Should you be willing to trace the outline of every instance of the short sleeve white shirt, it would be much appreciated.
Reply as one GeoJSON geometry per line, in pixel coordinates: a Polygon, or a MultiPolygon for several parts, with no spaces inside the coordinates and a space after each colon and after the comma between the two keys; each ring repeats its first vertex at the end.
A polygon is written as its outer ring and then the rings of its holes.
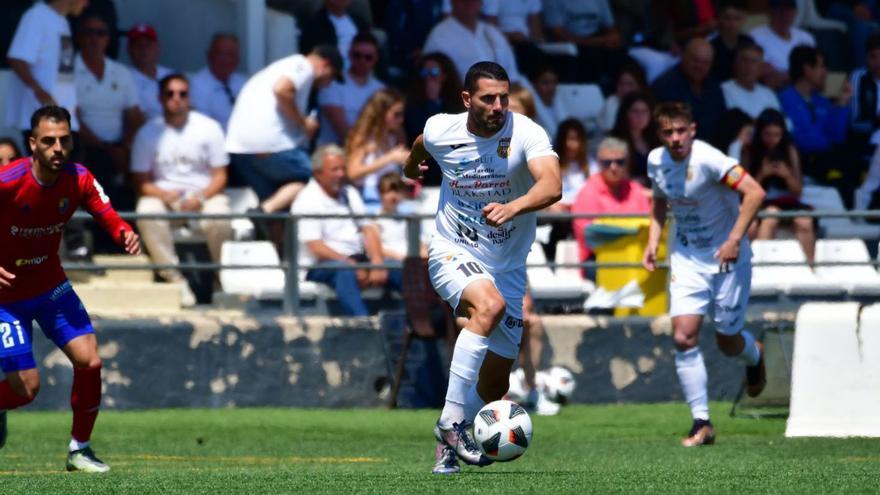
{"type": "Polygon", "coordinates": [[[103,77],[99,80],[84,63],[78,54],[75,60],[75,80],[79,112],[84,124],[103,142],[118,143],[123,137],[124,112],[139,105],[137,92],[131,77],[131,73],[127,67],[105,56],[103,77]]]}
{"type": "Polygon", "coordinates": [[[429,34],[423,49],[423,53],[439,52],[448,56],[453,62],[462,80],[471,66],[477,62],[486,60],[495,62],[502,66],[507,72],[511,82],[517,82],[521,79],[512,49],[503,34],[497,28],[482,21],[478,22],[476,30],[472,31],[459,22],[454,17],[450,16],[436,25],[429,34]]]}
{"type": "MultiPolygon", "coordinates": [[[[690,154],[682,161],[675,161],[664,147],[657,148],[648,153],[648,174],[652,181],[655,198],[666,198],[675,221],[676,233],[672,246],[670,260],[673,273],[681,269],[704,273],[718,273],[719,263],[715,256],[717,251],[726,240],[739,214],[739,194],[722,182],[729,171],[737,165],[736,161],[703,141],[695,140],[690,154]]],[[[752,258],[747,239],[743,238],[738,262],[747,262],[752,258]]]]}
{"type": "Polygon", "coordinates": [[[236,72],[230,75],[229,80],[225,85],[213,75],[209,69],[205,67],[190,78],[190,99],[192,108],[212,118],[220,123],[221,127],[225,130],[232,111],[235,99],[239,94],[247,79],[244,75],[236,72]]]}
{"type": "Polygon", "coordinates": [[[173,69],[159,65],[157,68],[157,76],[155,79],[143,73],[136,68],[130,66],[131,77],[137,90],[139,106],[147,119],[151,119],[157,117],[162,116],[163,110],[159,98],[159,82],[165,77],[173,73],[173,69]]]}
{"type": "Polygon", "coordinates": [[[535,237],[536,217],[534,212],[520,215],[497,228],[486,224],[481,210],[489,203],[506,203],[526,194],[535,182],[527,166],[527,161],[544,156],[556,156],[546,132],[528,117],[510,111],[503,126],[493,137],[485,138],[474,135],[467,128],[467,113],[435,115],[427,121],[424,131],[424,142],[427,150],[440,166],[443,176],[436,222],[437,235],[464,248],[491,270],[506,271],[522,267],[535,237]]]}
{"type": "Polygon", "coordinates": [[[197,193],[206,188],[211,180],[211,169],[228,166],[229,158],[225,150],[222,129],[216,121],[195,111],[190,111],[185,125],[179,129],[165,123],[164,117],[157,117],[144,124],[136,135],[132,150],[131,171],[141,173],[151,173],[155,184],[163,190],[176,190],[186,193],[197,193]]]}
{"type": "Polygon", "coordinates": [[[245,154],[264,153],[274,153],[297,148],[305,144],[306,138],[304,131],[281,114],[273,88],[280,78],[288,78],[296,88],[296,105],[302,115],[306,115],[309,95],[315,75],[311,64],[306,57],[300,54],[295,54],[278,60],[258,72],[247,81],[239,94],[228,122],[226,143],[228,152],[245,154]]]}
{"type": "Polygon", "coordinates": [[[529,35],[528,19],[529,15],[540,14],[542,7],[541,0],[484,0],[482,11],[484,15],[489,16],[498,17],[498,28],[504,33],[520,33],[527,36],[529,35]]]}
{"type": "MultiPolygon", "coordinates": [[[[71,114],[71,128],[75,131],[79,129],[75,110],[77,106],[74,78],[74,47],[67,19],[45,3],[38,2],[24,13],[17,27],[6,56],[24,61],[28,64],[32,75],[39,85],[52,96],[57,104],[67,109],[71,114]]],[[[12,77],[7,97],[6,125],[19,129],[30,129],[31,114],[41,106],[33,91],[28,88],[16,77],[12,77]]]]}
{"type": "MultiPolygon", "coordinates": [[[[375,92],[384,88],[384,84],[371,75],[364,84],[357,84],[346,71],[343,84],[334,80],[330,85],[319,92],[318,101],[320,107],[331,106],[341,107],[344,111],[347,124],[351,129],[367,102],[375,92]]],[[[323,111],[320,118],[320,131],[318,139],[319,144],[333,143],[342,144],[345,137],[338,136],[323,111]]]]}
{"type": "Polygon", "coordinates": [[[764,60],[769,63],[778,70],[787,72],[789,64],[789,54],[794,47],[801,45],[815,46],[815,41],[813,37],[810,33],[794,27],[791,28],[791,39],[786,40],[777,35],[768,25],[755,27],[749,34],[754,40],[759,45],[764,49],[764,60]]]}
{"type": "Polygon", "coordinates": [[[775,93],[766,86],[760,84],[756,84],[751,91],[737,84],[735,80],[731,79],[722,83],[721,87],[725,100],[728,109],[738,108],[754,119],[765,109],[770,108],[780,111],[780,104],[775,93]]]}
{"type": "MultiPolygon", "coordinates": [[[[299,262],[302,267],[310,267],[318,261],[306,244],[311,241],[322,240],[333,250],[345,256],[350,256],[364,252],[360,223],[351,218],[299,219],[298,234],[300,242],[299,262]]],[[[298,193],[290,211],[294,215],[319,214],[339,214],[343,215],[364,214],[364,206],[356,189],[349,185],[344,186],[338,198],[330,197],[314,178],[298,193]]]]}

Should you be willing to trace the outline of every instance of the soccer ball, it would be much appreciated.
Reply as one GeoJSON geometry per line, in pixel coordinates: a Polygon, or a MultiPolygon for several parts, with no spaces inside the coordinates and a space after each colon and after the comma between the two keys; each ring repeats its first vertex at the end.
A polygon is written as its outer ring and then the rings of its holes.
{"type": "Polygon", "coordinates": [[[532,422],[526,410],[517,403],[506,400],[498,400],[485,405],[477,415],[474,422],[474,437],[481,451],[490,459],[501,462],[511,461],[521,456],[531,443],[532,433],[532,422]]]}
{"type": "Polygon", "coordinates": [[[535,378],[543,388],[548,398],[553,401],[560,404],[565,404],[573,393],[576,386],[576,381],[570,370],[560,366],[554,366],[544,372],[542,376],[535,378]]]}

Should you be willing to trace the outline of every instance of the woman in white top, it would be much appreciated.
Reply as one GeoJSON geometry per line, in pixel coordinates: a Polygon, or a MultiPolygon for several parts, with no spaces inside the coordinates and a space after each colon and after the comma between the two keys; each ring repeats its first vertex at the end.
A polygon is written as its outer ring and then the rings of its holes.
{"type": "Polygon", "coordinates": [[[398,91],[393,89],[384,89],[375,93],[368,101],[354,125],[346,141],[347,166],[346,171],[349,180],[359,188],[368,213],[378,212],[381,208],[378,184],[380,177],[389,172],[401,172],[404,163],[409,154],[409,148],[405,146],[404,117],[404,95],[398,91]]]}

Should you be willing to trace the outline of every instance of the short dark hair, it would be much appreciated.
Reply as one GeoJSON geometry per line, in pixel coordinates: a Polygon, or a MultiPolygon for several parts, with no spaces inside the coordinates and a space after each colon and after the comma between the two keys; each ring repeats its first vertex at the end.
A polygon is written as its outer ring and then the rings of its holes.
{"type": "Polygon", "coordinates": [[[674,101],[664,102],[657,105],[653,113],[653,118],[656,124],[660,126],[661,120],[670,120],[681,119],[691,123],[693,122],[693,115],[690,105],[684,102],[674,101]]]}
{"type": "Polygon", "coordinates": [[[880,48],[880,33],[876,33],[869,36],[866,41],[866,53],[876,49],[880,48]]]}
{"type": "Polygon", "coordinates": [[[372,44],[378,52],[380,49],[380,44],[378,39],[371,32],[367,31],[361,31],[355,35],[352,39],[351,44],[352,46],[357,43],[365,43],[372,44]]]}
{"type": "Polygon", "coordinates": [[[319,44],[314,47],[310,53],[315,55],[327,61],[334,69],[338,75],[342,74],[344,63],[343,59],[336,45],[330,44],[319,44]]]}
{"type": "Polygon", "coordinates": [[[184,82],[189,86],[190,84],[188,79],[185,74],[179,73],[172,73],[162,78],[159,82],[159,87],[160,93],[164,93],[167,89],[169,84],[174,80],[179,80],[184,82]]]}
{"type": "Polygon", "coordinates": [[[763,56],[764,50],[762,46],[751,40],[748,40],[737,43],[734,49],[734,60],[743,52],[748,51],[755,51],[759,53],[763,56]]]}
{"type": "Polygon", "coordinates": [[[790,82],[794,83],[804,75],[804,65],[808,65],[814,68],[818,63],[821,54],[818,49],[807,45],[798,45],[792,49],[789,55],[789,74],[790,82]]]}
{"type": "Polygon", "coordinates": [[[378,187],[381,194],[389,191],[404,191],[405,185],[399,173],[393,171],[384,174],[379,178],[378,187]]]}
{"type": "Polygon", "coordinates": [[[71,117],[70,112],[65,108],[55,105],[46,105],[36,110],[31,117],[31,130],[32,134],[42,120],[46,120],[58,122],[66,122],[70,127],[71,117]]]}
{"type": "Polygon", "coordinates": [[[504,68],[500,65],[494,62],[488,61],[482,61],[474,64],[469,68],[465,76],[464,86],[466,91],[472,93],[476,91],[477,87],[477,83],[479,79],[491,79],[497,81],[510,82],[509,76],[504,68]]]}

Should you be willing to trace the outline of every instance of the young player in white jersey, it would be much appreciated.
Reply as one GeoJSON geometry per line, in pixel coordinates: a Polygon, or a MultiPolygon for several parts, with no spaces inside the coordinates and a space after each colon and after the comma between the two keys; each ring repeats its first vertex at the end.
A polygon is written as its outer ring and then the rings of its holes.
{"type": "Polygon", "coordinates": [[[642,263],[650,272],[656,268],[656,254],[669,207],[676,222],[676,234],[670,250],[670,312],[676,349],[675,362],[684,397],[691,409],[694,424],[681,445],[689,447],[714,443],[715,433],[709,418],[706,369],[698,345],[699,330],[709,306],[713,309],[717,345],[725,355],[738,358],[746,365],[746,391],[751,397],[760,394],[766,382],[762,346],[744,327],[751,277],[751,253],[746,233],[765,196],[762,187],[731,158],[702,141],[694,140],[696,127],[688,104],[675,102],[660,104],[653,114],[663,147],[652,150],[648,157],[648,172],[653,184],[654,200],[647,246],[642,263]]]}
{"type": "Polygon", "coordinates": [[[473,418],[485,403],[502,398],[509,386],[509,374],[517,354],[522,334],[522,302],[526,288],[526,257],[535,236],[536,218],[534,213],[559,200],[561,196],[560,168],[546,132],[529,118],[508,111],[509,79],[505,69],[492,62],[478,62],[468,70],[462,95],[466,113],[436,115],[427,121],[423,134],[416,139],[404,170],[406,177],[419,178],[427,167],[423,162],[432,156],[442,169],[443,179],[436,223],[437,231],[429,245],[429,271],[434,288],[455,309],[463,328],[456,342],[451,364],[446,402],[435,430],[438,443],[434,474],[450,474],[460,472],[456,456],[468,464],[481,466],[492,462],[480,453],[469,431],[473,418]]]}

